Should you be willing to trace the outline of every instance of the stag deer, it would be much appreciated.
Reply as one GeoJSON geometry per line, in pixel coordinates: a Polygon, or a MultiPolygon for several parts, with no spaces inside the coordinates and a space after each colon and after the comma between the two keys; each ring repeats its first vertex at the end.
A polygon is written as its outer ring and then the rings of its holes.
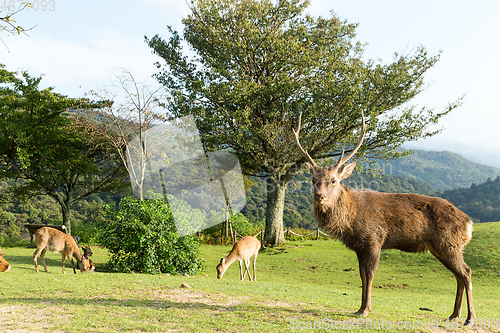
{"type": "Polygon", "coordinates": [[[371,295],[372,283],[382,249],[397,249],[407,252],[423,252],[428,250],[449,270],[456,276],[457,288],[454,310],[449,320],[460,317],[463,294],[465,290],[468,307],[468,315],[464,324],[474,324],[476,317],[473,305],[471,277],[471,268],[463,261],[463,248],[472,238],[473,221],[451,203],[443,199],[414,194],[403,194],[381,193],[373,191],[358,191],[340,184],[340,181],[349,177],[355,166],[356,162],[345,164],[361,147],[366,131],[365,117],[362,112],[362,125],[361,138],[353,150],[344,158],[344,151],[333,167],[320,168],[302,147],[299,140],[299,133],[301,125],[301,114],[299,118],[297,131],[293,130],[298,148],[305,158],[312,177],[314,196],[313,210],[319,225],[333,237],[340,240],[357,254],[362,285],[362,300],[360,309],[355,314],[366,317],[371,310],[371,295]]]}
{"type": "Polygon", "coordinates": [[[79,269],[83,274],[89,270],[89,263],[82,255],[73,237],[53,228],[47,227],[42,227],[35,232],[34,236],[37,247],[33,255],[36,272],[39,272],[38,267],[37,258],[39,254],[43,265],[46,272],[48,272],[45,262],[45,254],[47,249],[51,251],[62,255],[62,271],[65,275],[65,266],[66,258],[68,258],[72,266],[74,273],[76,274],[73,258],[74,256],[76,258],[79,269]]]}
{"type": "Polygon", "coordinates": [[[4,254],[2,250],[0,248],[0,272],[8,272],[11,268],[10,264],[3,258],[4,254]]]}
{"type": "Polygon", "coordinates": [[[252,278],[249,271],[250,259],[253,255],[253,281],[256,281],[256,273],[255,266],[258,254],[261,247],[261,242],[257,238],[250,236],[246,236],[237,241],[234,245],[230,253],[227,257],[221,259],[220,263],[217,266],[217,278],[221,279],[224,274],[226,270],[234,261],[239,260],[240,273],[240,277],[242,281],[243,281],[247,272],[249,278],[252,282],[252,278]],[[244,263],[245,269],[243,274],[242,267],[242,262],[244,263]]]}

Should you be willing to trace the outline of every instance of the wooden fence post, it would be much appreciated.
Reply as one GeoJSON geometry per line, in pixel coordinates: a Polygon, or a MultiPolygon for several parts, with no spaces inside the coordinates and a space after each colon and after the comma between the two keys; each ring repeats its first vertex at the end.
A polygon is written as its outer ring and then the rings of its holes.
{"type": "MultiPolygon", "coordinates": [[[[231,236],[232,238],[233,234],[232,221],[230,220],[228,220],[229,224],[229,227],[231,236]]],[[[234,239],[234,242],[236,242],[236,239],[234,239]]]]}

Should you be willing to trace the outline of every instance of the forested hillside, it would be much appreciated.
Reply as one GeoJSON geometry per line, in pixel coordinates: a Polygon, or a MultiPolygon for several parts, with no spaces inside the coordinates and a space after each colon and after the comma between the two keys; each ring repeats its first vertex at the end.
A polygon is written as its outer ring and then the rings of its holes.
{"type": "Polygon", "coordinates": [[[457,154],[447,151],[438,152],[432,151],[414,150],[414,153],[410,155],[397,160],[390,161],[390,166],[389,170],[390,174],[397,176],[401,176],[428,184],[432,188],[439,191],[443,191],[455,188],[468,188],[473,183],[479,184],[484,182],[489,178],[495,179],[500,173],[500,169],[472,162],[457,154]]]}
{"type": "Polygon", "coordinates": [[[493,181],[490,177],[485,183],[477,185],[473,183],[469,188],[462,188],[445,191],[441,196],[451,201],[466,213],[477,221],[484,222],[493,222],[500,221],[500,175],[493,181]]]}

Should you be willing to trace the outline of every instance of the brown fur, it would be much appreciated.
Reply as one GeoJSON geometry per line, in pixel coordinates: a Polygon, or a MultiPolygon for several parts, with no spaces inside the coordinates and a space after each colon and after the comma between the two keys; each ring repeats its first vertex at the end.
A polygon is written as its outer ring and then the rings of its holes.
{"type": "Polygon", "coordinates": [[[87,272],[89,268],[88,262],[82,255],[73,237],[53,228],[48,227],[44,227],[37,230],[34,235],[37,248],[33,254],[33,258],[36,272],[38,272],[38,267],[37,258],[39,254],[45,270],[48,273],[44,258],[47,250],[53,252],[62,254],[62,270],[65,275],[65,266],[66,258],[70,260],[74,273],[76,274],[75,265],[74,267],[73,256],[77,261],[78,267],[82,273],[87,272]]]}
{"type": "Polygon", "coordinates": [[[4,254],[2,250],[0,248],[0,272],[8,272],[11,268],[10,264],[3,258],[4,254]]]}
{"type": "Polygon", "coordinates": [[[242,281],[243,281],[247,272],[248,272],[249,281],[256,281],[256,262],[259,251],[261,247],[261,242],[256,238],[252,236],[245,236],[235,243],[230,253],[227,257],[222,258],[216,268],[217,272],[217,278],[221,279],[224,274],[226,270],[234,261],[238,260],[240,269],[240,277],[242,281]],[[253,255],[253,280],[251,276],[249,271],[250,259],[253,255]],[[244,273],[242,270],[242,263],[245,267],[244,273]]]}
{"type": "Polygon", "coordinates": [[[475,319],[472,296],[471,271],[463,260],[462,250],[471,239],[473,221],[451,203],[443,199],[414,194],[404,194],[382,193],[371,191],[357,191],[339,184],[340,180],[348,177],[354,166],[354,161],[347,172],[342,168],[321,168],[309,165],[310,170],[313,175],[314,195],[314,213],[319,225],[333,237],[339,239],[349,248],[357,253],[363,290],[362,297],[362,304],[357,313],[366,316],[371,309],[371,285],[379,260],[381,249],[397,249],[408,252],[423,252],[428,250],[454,274],[457,280],[457,291],[455,307],[451,319],[459,317],[464,290],[468,301],[468,312],[467,323],[473,323],[475,319]]]}
{"type": "Polygon", "coordinates": [[[382,249],[397,249],[408,252],[423,252],[428,250],[449,270],[456,276],[457,288],[454,310],[449,319],[459,318],[464,291],[467,298],[468,314],[465,324],[473,325],[476,318],[473,305],[471,275],[471,270],[463,260],[463,247],[471,241],[473,224],[470,218],[448,201],[443,199],[413,194],[396,194],[367,191],[355,191],[340,184],[341,180],[348,178],[354,169],[356,162],[345,164],[357,151],[361,147],[366,131],[366,121],[362,110],[362,128],[359,142],[346,157],[342,154],[335,166],[328,168],[319,167],[300,144],[299,135],[301,124],[301,114],[299,117],[297,130],[293,130],[297,147],[309,163],[306,163],[313,178],[314,194],[314,213],[319,224],[333,237],[341,240],[349,248],[356,252],[359,263],[359,269],[362,282],[362,302],[357,314],[365,316],[371,311],[371,293],[372,283],[382,249]]]}

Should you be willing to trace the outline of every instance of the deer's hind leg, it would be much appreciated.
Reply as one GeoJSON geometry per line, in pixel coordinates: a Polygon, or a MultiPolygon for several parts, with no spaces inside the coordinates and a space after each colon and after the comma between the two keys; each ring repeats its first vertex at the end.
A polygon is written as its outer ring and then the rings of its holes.
{"type": "Polygon", "coordinates": [[[257,252],[254,256],[253,261],[253,280],[256,281],[256,262],[258,253],[257,255],[257,252]]]}
{"type": "Polygon", "coordinates": [[[45,251],[46,251],[45,249],[40,247],[36,249],[33,255],[34,265],[35,263],[35,268],[36,272],[39,272],[37,260],[37,258],[40,254],[41,253],[43,253],[43,257],[41,255],[42,262],[45,268],[46,273],[47,271],[47,270],[45,266],[44,259],[42,259],[44,257],[45,251]]]}
{"type": "Polygon", "coordinates": [[[247,257],[244,261],[244,268],[245,266],[244,276],[248,273],[249,280],[253,282],[252,277],[249,270],[250,263],[250,259],[248,258],[247,257]]]}
{"type": "Polygon", "coordinates": [[[471,276],[471,269],[464,261],[462,251],[455,248],[455,251],[446,248],[444,251],[436,251],[436,248],[431,248],[431,253],[449,270],[455,275],[457,282],[457,289],[454,310],[449,319],[450,320],[460,317],[464,292],[467,298],[468,314],[464,325],[472,325],[475,323],[476,317],[473,304],[471,276]]]}
{"type": "Polygon", "coordinates": [[[49,272],[46,266],[45,260],[45,256],[47,249],[48,248],[44,248],[41,252],[40,254],[40,258],[44,268],[45,272],[49,272]]]}

